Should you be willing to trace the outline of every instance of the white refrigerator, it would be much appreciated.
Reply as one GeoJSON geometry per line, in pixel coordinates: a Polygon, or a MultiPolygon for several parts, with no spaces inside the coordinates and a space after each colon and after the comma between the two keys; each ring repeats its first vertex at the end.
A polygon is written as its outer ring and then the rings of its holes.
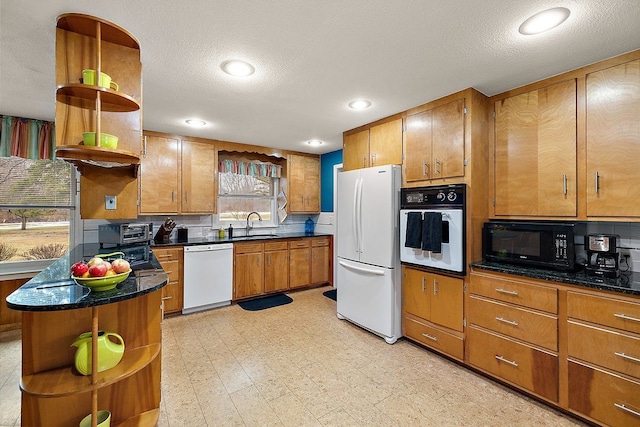
{"type": "Polygon", "coordinates": [[[337,196],[337,315],[384,338],[391,345],[401,336],[401,288],[398,237],[401,172],[400,166],[387,165],[338,173],[337,196]]]}

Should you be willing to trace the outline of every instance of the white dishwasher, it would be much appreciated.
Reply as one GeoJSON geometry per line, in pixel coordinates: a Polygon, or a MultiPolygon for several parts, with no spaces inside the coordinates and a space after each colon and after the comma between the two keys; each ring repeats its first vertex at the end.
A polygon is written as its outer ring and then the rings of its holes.
{"type": "Polygon", "coordinates": [[[182,313],[186,314],[218,307],[231,304],[232,295],[233,265],[233,244],[229,243],[219,244],[184,246],[183,276],[184,284],[184,305],[182,313]]]}

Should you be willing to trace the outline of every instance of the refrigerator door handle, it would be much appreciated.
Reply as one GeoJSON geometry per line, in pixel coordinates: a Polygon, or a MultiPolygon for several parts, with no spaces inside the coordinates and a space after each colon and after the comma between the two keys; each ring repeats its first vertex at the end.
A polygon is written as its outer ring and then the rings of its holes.
{"type": "Polygon", "coordinates": [[[355,184],[353,200],[353,207],[352,226],[354,242],[354,247],[357,254],[359,252],[358,241],[358,218],[357,214],[358,210],[358,192],[359,188],[358,184],[359,182],[359,178],[357,178],[355,184]]]}
{"type": "Polygon", "coordinates": [[[376,275],[380,275],[384,276],[385,272],[384,270],[376,269],[372,269],[355,266],[344,262],[345,261],[339,261],[339,264],[344,267],[353,270],[376,275]]]}
{"type": "Polygon", "coordinates": [[[362,251],[362,200],[363,178],[359,177],[357,181],[357,188],[358,186],[357,195],[357,214],[356,212],[357,218],[357,250],[360,255],[362,251]]]}

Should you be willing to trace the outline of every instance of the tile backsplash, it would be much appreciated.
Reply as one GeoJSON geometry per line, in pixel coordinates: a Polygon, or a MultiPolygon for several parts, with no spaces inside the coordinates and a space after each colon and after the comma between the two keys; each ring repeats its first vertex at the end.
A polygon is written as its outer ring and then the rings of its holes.
{"type": "MultiPolygon", "coordinates": [[[[621,236],[617,243],[617,247],[620,254],[620,269],[624,270],[628,269],[635,272],[640,272],[640,223],[616,222],[586,222],[586,234],[613,234],[621,236]],[[629,254],[628,259],[623,255],[629,254]]],[[[583,244],[583,241],[578,242],[583,244]]]]}

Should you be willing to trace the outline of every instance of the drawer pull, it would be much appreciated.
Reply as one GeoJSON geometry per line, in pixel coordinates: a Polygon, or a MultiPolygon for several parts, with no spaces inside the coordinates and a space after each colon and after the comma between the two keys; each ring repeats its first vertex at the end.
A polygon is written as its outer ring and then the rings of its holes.
{"type": "Polygon", "coordinates": [[[428,334],[424,334],[424,333],[422,334],[424,337],[436,342],[438,341],[437,337],[432,336],[428,334]]]}
{"type": "Polygon", "coordinates": [[[625,315],[626,314],[622,314],[614,313],[614,316],[621,319],[625,320],[629,320],[637,322],[640,322],[640,319],[625,315]]]}
{"type": "Polygon", "coordinates": [[[172,274],[174,272],[171,270],[165,270],[165,273],[168,275],[172,274]]]}
{"type": "Polygon", "coordinates": [[[499,361],[501,361],[509,364],[516,367],[520,366],[514,361],[511,361],[499,355],[496,355],[495,358],[499,361]]]}
{"type": "Polygon", "coordinates": [[[637,416],[635,417],[640,417],[640,412],[635,411],[625,406],[625,404],[622,404],[614,403],[614,406],[627,412],[631,414],[637,416]]]}
{"type": "Polygon", "coordinates": [[[506,290],[504,289],[498,288],[494,290],[498,291],[496,292],[512,295],[517,296],[519,292],[506,290]]]}
{"type": "Polygon", "coordinates": [[[625,359],[640,363],[640,359],[627,355],[624,353],[622,353],[614,352],[615,355],[624,359],[625,359]]]}
{"type": "Polygon", "coordinates": [[[519,325],[517,321],[512,321],[505,319],[501,317],[496,317],[495,319],[498,321],[514,326],[518,326],[519,325]]]}
{"type": "Polygon", "coordinates": [[[165,297],[161,298],[161,300],[165,301],[166,300],[172,299],[174,297],[170,296],[165,297]]]}

